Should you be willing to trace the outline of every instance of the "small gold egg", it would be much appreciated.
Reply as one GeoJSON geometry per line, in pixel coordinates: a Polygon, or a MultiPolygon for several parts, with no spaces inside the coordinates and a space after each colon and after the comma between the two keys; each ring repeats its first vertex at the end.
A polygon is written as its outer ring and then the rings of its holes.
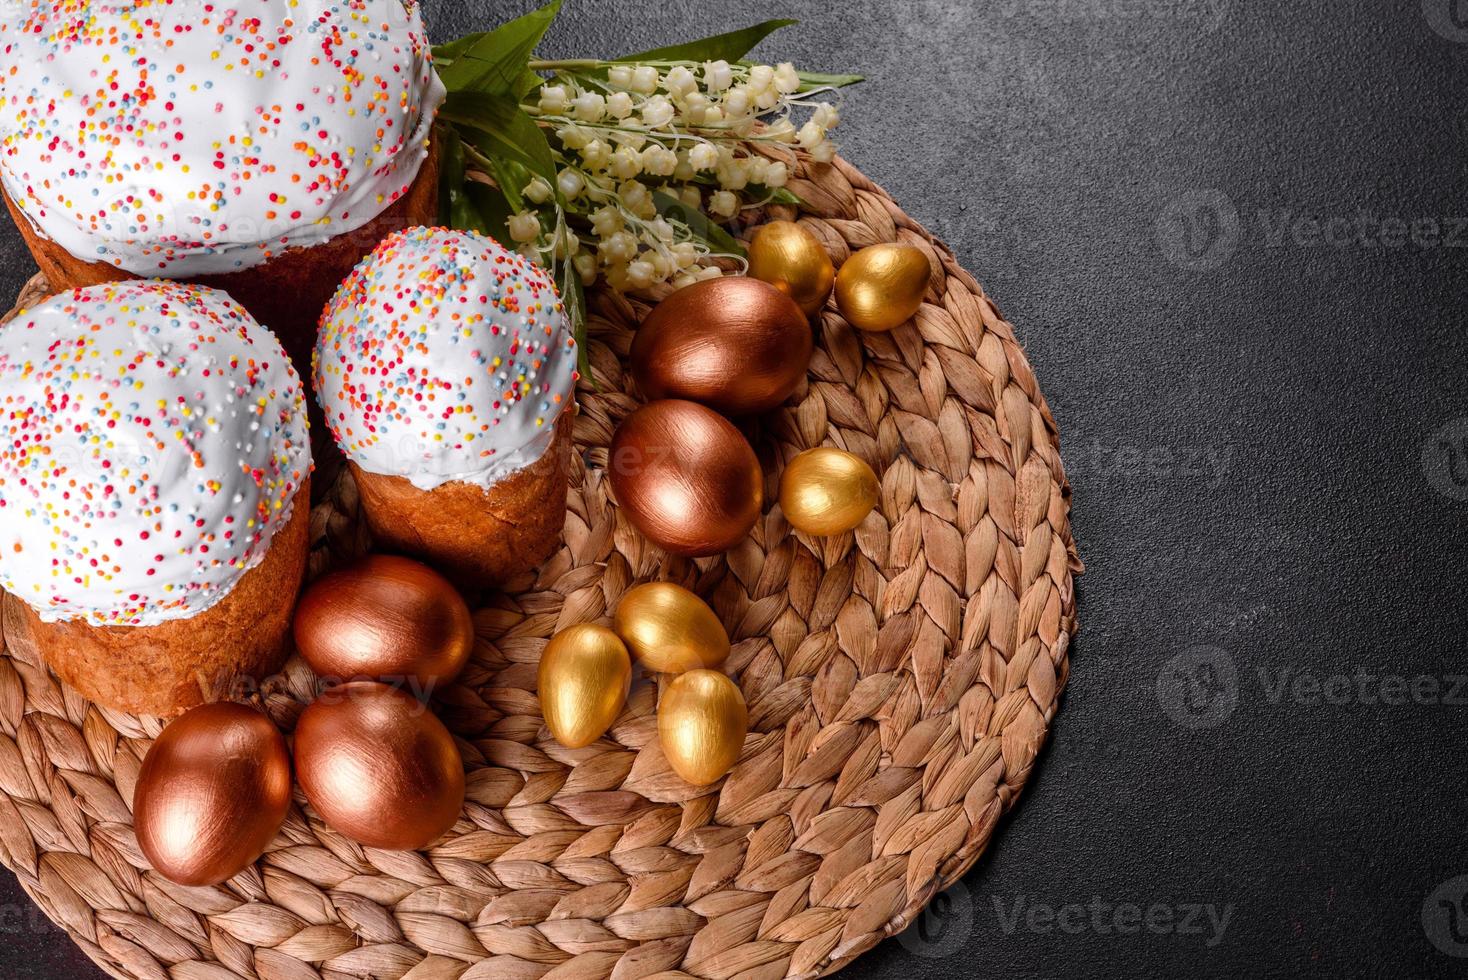
{"type": "Polygon", "coordinates": [[[829,447],[820,447],[800,453],[786,467],[781,477],[780,504],[787,521],[797,529],[816,536],[833,536],[855,529],[877,505],[879,494],[879,481],[873,469],[862,459],[848,452],[829,447]]]}
{"type": "Polygon", "coordinates": [[[876,332],[890,331],[906,322],[915,315],[921,306],[929,284],[931,269],[926,254],[916,247],[896,244],[878,244],[862,249],[844,263],[837,276],[835,288],[838,306],[845,318],[858,329],[876,332]]]}
{"type": "Polygon", "coordinates": [[[593,625],[576,625],[561,631],[552,638],[542,655],[538,673],[538,689],[544,721],[554,738],[566,748],[581,748],[597,740],[612,726],[626,701],[631,681],[631,660],[622,640],[610,629],[593,625]]]}
{"type": "Polygon", "coordinates": [[[695,669],[679,675],[666,686],[658,708],[658,725],[661,747],[673,770],[686,781],[697,786],[708,785],[723,777],[739,760],[748,726],[747,707],[739,687],[724,674],[709,669],[695,669]]]}
{"type": "Polygon", "coordinates": [[[788,221],[773,221],[757,229],[748,249],[749,276],[772,284],[790,296],[808,316],[814,316],[824,307],[835,283],[835,270],[829,255],[819,241],[804,226],[788,221]]]}
{"type": "Polygon", "coordinates": [[[632,588],[622,598],[616,609],[614,627],[636,660],[651,670],[666,673],[680,673],[691,669],[716,667],[730,653],[730,641],[722,624],[711,608],[691,591],[670,582],[650,582],[632,588]]]}

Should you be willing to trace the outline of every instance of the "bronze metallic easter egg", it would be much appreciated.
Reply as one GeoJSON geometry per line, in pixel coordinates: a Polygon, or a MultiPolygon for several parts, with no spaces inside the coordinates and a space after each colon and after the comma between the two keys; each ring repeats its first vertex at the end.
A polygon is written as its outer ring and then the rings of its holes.
{"type": "Polygon", "coordinates": [[[725,675],[714,670],[698,669],[678,675],[664,689],[658,708],[658,727],[661,747],[672,768],[686,781],[697,786],[708,785],[723,777],[738,761],[748,729],[747,705],[737,685],[725,675]]]}
{"type": "Polygon", "coordinates": [[[729,416],[769,410],[781,404],[798,388],[807,371],[814,348],[810,322],[791,297],[764,281],[732,276],[698,282],[669,295],[647,316],[635,335],[630,354],[632,372],[647,399],[679,398],[699,402],[729,416]]]}
{"type": "Polygon", "coordinates": [[[238,703],[216,703],[195,707],[168,725],[150,748],[139,773],[132,802],[138,846],[156,870],[171,881],[188,886],[214,885],[229,879],[255,862],[278,832],[288,812],[291,796],[291,766],[285,740],[272,722],[261,713],[238,703]]]}
{"type": "Polygon", "coordinates": [[[671,582],[651,582],[633,587],[624,594],[615,611],[614,627],[635,658],[650,670],[666,673],[680,673],[691,669],[715,667],[726,659],[730,651],[730,641],[725,629],[709,605],[689,590],[671,582]]]}
{"type": "Polygon", "coordinates": [[[862,249],[845,262],[838,273],[835,288],[838,306],[843,316],[858,329],[876,332],[890,331],[911,319],[921,306],[929,284],[931,269],[925,253],[912,245],[878,244],[862,249]]]}
{"type": "Polygon", "coordinates": [[[820,447],[800,453],[787,466],[781,476],[780,501],[782,511],[791,525],[810,534],[822,536],[836,535],[855,529],[877,505],[879,484],[876,474],[864,460],[850,453],[830,447],[820,447]]]}
{"type": "Polygon", "coordinates": [[[541,657],[538,673],[538,694],[545,722],[553,737],[566,748],[581,748],[597,740],[610,728],[625,704],[630,687],[632,667],[628,651],[617,634],[604,627],[592,625],[576,625],[561,631],[552,637],[541,657]]]}
{"type": "Polygon", "coordinates": [[[413,694],[423,696],[458,676],[469,656],[475,636],[468,606],[446,578],[427,566],[399,556],[373,555],[320,579],[308,589],[297,608],[293,632],[298,650],[319,676],[341,680],[366,679],[405,682],[413,694]]]}
{"type": "Polygon", "coordinates": [[[663,400],[648,404],[625,418],[613,436],[609,460],[609,479],[617,501],[632,522],[648,539],[670,552],[689,557],[707,556],[727,551],[747,535],[762,512],[764,476],[749,442],[730,422],[707,407],[683,400],[663,400]]]}
{"type": "Polygon", "coordinates": [[[364,845],[387,849],[411,850],[427,847],[445,834],[458,819],[465,797],[465,776],[462,760],[450,733],[422,702],[401,690],[371,681],[356,681],[327,690],[300,715],[295,732],[294,749],[298,782],[311,805],[330,828],[364,845]]]}
{"type": "Polygon", "coordinates": [[[748,248],[749,275],[753,278],[769,283],[789,295],[808,316],[813,316],[822,310],[833,288],[835,277],[834,265],[824,247],[804,226],[788,221],[773,221],[761,226],[755,233],[748,248]]]}

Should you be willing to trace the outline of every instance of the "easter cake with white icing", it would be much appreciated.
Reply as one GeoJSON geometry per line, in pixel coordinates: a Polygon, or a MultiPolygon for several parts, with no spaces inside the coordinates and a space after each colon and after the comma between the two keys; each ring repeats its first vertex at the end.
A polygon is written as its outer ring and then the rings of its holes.
{"type": "Polygon", "coordinates": [[[102,284],[56,295],[0,327],[0,585],[24,603],[33,638],[56,673],[94,701],[122,710],[164,715],[225,693],[243,677],[261,675],[279,667],[290,614],[305,568],[312,463],[303,385],[277,340],[224,292],[160,279],[102,284]]]}
{"type": "Polygon", "coordinates": [[[560,298],[547,272],[523,256],[475,233],[424,227],[387,237],[345,280],[322,316],[313,364],[313,384],[334,440],[350,462],[369,524],[380,544],[426,558],[468,583],[499,584],[543,561],[559,543],[564,523],[578,351],[560,298]]]}

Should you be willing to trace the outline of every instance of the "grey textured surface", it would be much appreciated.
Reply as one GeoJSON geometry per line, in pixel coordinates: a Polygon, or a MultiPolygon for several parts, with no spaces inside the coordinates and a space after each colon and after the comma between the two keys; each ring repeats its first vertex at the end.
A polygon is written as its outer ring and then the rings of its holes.
{"type": "MultiPolygon", "coordinates": [[[[1463,830],[1468,685],[1459,685],[1468,612],[1461,586],[1468,549],[1468,336],[1461,307],[1468,253],[1463,94],[1468,77],[1468,20],[1455,0],[1271,0],[923,0],[906,2],[572,0],[548,47],[559,55],[628,51],[778,15],[804,19],[764,50],[816,68],[865,70],[871,80],[847,99],[844,152],[957,249],[1016,324],[1058,419],[1076,492],[1076,533],[1087,564],[1071,685],[1039,774],[987,857],[919,926],[856,963],[851,977],[1464,975],[1468,947],[1468,841],[1463,830]]],[[[6,874],[0,894],[0,977],[94,977],[59,931],[44,927],[6,874]]],[[[529,3],[428,3],[438,38],[496,23],[529,3]]],[[[9,296],[32,270],[9,224],[0,233],[0,288],[9,296]]]]}

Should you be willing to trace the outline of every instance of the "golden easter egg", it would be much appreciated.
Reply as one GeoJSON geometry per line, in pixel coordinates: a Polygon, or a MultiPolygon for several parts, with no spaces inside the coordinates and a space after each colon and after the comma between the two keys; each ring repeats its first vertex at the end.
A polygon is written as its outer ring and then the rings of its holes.
{"type": "Polygon", "coordinates": [[[829,447],[820,447],[800,453],[785,468],[780,481],[780,501],[782,512],[792,526],[811,535],[833,536],[855,529],[877,505],[880,487],[876,473],[865,461],[851,453],[829,447]]]}
{"type": "Polygon", "coordinates": [[[658,728],[661,747],[673,770],[686,781],[695,786],[709,785],[720,779],[738,762],[748,730],[748,710],[740,689],[730,678],[715,670],[695,669],[679,675],[667,684],[658,707],[658,728]]]}
{"type": "Polygon", "coordinates": [[[814,316],[824,307],[835,283],[835,268],[826,250],[806,228],[793,221],[770,221],[755,232],[748,250],[749,276],[769,283],[789,295],[807,316],[814,316]]]}
{"type": "Polygon", "coordinates": [[[615,610],[614,627],[634,658],[650,670],[665,673],[680,673],[691,669],[715,667],[726,659],[731,649],[728,634],[710,606],[692,592],[676,584],[667,582],[651,582],[636,586],[626,592],[615,610]]]}
{"type": "Polygon", "coordinates": [[[628,650],[616,633],[604,627],[592,625],[575,625],[554,635],[542,654],[538,672],[538,693],[544,720],[553,737],[566,748],[581,748],[597,740],[610,728],[625,704],[630,687],[632,669],[628,650]]]}
{"type": "Polygon", "coordinates": [[[931,270],[926,254],[914,246],[894,244],[878,244],[862,249],[846,261],[838,272],[835,289],[838,307],[845,318],[858,329],[875,332],[889,331],[905,323],[917,313],[927,292],[931,270]]]}

